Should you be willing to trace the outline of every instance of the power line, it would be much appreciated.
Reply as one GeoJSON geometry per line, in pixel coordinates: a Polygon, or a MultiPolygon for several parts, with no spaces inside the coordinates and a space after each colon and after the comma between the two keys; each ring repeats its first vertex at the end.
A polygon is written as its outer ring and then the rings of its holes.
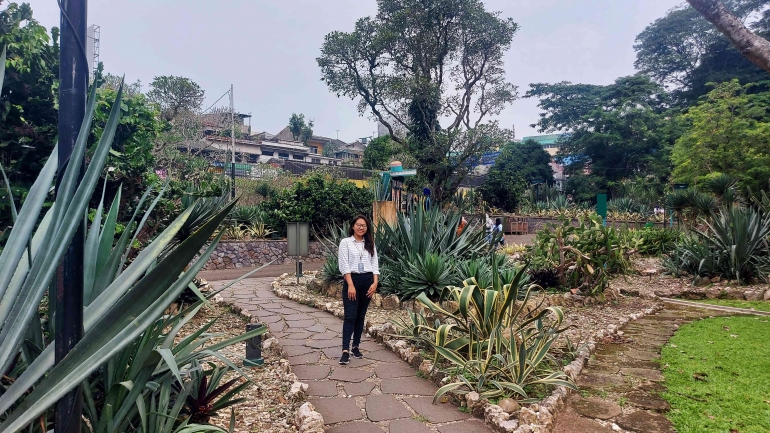
{"type": "Polygon", "coordinates": [[[200,114],[202,114],[214,107],[222,98],[230,93],[230,90],[227,90],[223,95],[219,97],[216,101],[205,110],[200,114]]]}

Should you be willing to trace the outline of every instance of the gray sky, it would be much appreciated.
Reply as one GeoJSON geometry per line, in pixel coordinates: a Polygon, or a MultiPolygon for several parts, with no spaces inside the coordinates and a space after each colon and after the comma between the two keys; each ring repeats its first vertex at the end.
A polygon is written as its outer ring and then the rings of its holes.
{"type": "MultiPolygon", "coordinates": [[[[303,113],[315,122],[314,134],[338,138],[348,142],[360,137],[371,136],[376,129],[375,123],[366,117],[359,117],[354,102],[331,94],[322,81],[316,61],[324,35],[334,30],[351,31],[357,18],[376,14],[376,0],[90,0],[89,23],[101,25],[101,59],[107,72],[126,75],[127,81],[142,80],[144,92],[155,75],[181,75],[194,80],[206,91],[207,107],[234,84],[236,109],[253,115],[252,130],[276,133],[286,125],[292,112],[303,113]]],[[[506,57],[506,68],[509,81],[518,86],[522,96],[530,83],[568,81],[577,83],[608,84],[618,77],[634,73],[633,39],[647,25],[684,0],[486,0],[487,9],[515,19],[520,28],[506,57]]],[[[517,138],[538,133],[528,125],[537,121],[539,111],[534,99],[519,99],[498,117],[504,127],[515,125],[517,138]]],[[[48,28],[60,25],[56,0],[27,0],[32,6],[35,18],[48,28]]]]}

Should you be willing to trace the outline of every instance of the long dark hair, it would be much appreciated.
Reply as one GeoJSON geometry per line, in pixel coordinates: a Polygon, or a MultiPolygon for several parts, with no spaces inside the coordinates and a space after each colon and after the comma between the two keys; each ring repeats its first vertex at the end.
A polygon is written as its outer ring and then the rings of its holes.
{"type": "Polygon", "coordinates": [[[364,240],[364,247],[370,254],[370,255],[374,256],[374,241],[372,233],[372,227],[371,223],[367,217],[363,215],[359,214],[351,220],[348,232],[348,236],[354,236],[354,226],[358,220],[363,219],[367,226],[367,230],[363,236],[364,240]]]}

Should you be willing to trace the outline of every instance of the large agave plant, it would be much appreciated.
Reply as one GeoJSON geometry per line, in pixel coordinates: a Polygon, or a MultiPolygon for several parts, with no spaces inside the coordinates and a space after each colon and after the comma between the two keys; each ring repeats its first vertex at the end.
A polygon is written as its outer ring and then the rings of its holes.
{"type": "MultiPolygon", "coordinates": [[[[427,211],[418,206],[408,215],[398,214],[397,223],[392,227],[387,224],[378,224],[375,239],[381,264],[391,270],[398,270],[399,278],[391,279],[387,286],[383,280],[383,292],[394,293],[400,296],[414,297],[419,293],[408,289],[409,285],[405,284],[401,275],[405,277],[409,270],[423,262],[428,255],[435,255],[447,263],[451,260],[464,260],[472,257],[483,256],[491,249],[490,243],[484,239],[485,233],[478,226],[470,223],[460,234],[456,233],[462,217],[461,211],[451,209],[442,209],[436,206],[427,211]],[[403,293],[405,289],[410,293],[403,293]]],[[[418,267],[425,269],[424,265],[418,267]]]]}
{"type": "MultiPolygon", "coordinates": [[[[561,307],[540,308],[528,301],[532,287],[526,284],[527,279],[525,269],[521,267],[508,282],[498,277],[490,288],[480,288],[474,278],[465,279],[462,287],[447,287],[441,297],[450,301],[455,308],[447,309],[433,302],[424,294],[418,295],[417,300],[432,312],[447,318],[433,328],[427,320],[412,318],[413,329],[434,348],[437,362],[439,356],[453,365],[445,371],[455,376],[457,381],[441,387],[434,396],[434,401],[450,390],[479,391],[484,398],[515,395],[528,399],[527,388],[535,384],[576,387],[564,373],[558,370],[550,370],[545,365],[557,336],[567,328],[560,328],[563,318],[561,307]]],[[[493,263],[493,269],[497,274],[497,266],[493,263]]]]}
{"type": "MultiPolygon", "coordinates": [[[[11,432],[39,428],[30,423],[42,415],[65,394],[84,383],[98,369],[110,364],[160,317],[168,306],[192,280],[214,250],[218,237],[201,253],[201,250],[232,208],[232,203],[215,213],[184,239],[177,238],[179,230],[190,219],[193,209],[189,207],[124,268],[129,246],[130,229],[125,231],[114,245],[114,215],[111,209],[102,228],[101,211],[97,209],[97,218],[87,230],[84,276],[85,286],[84,335],[65,359],[54,366],[54,343],[47,340],[39,313],[58,266],[77,229],[83,225],[88,205],[106,161],[120,116],[122,92],[120,88],[100,141],[96,145],[81,182],[77,182],[93,116],[95,92],[91,91],[84,121],[70,161],[63,174],[55,203],[46,213],[43,205],[57,172],[56,148],[46,163],[18,214],[6,245],[0,256],[0,372],[11,378],[0,390],[0,432],[11,432]],[[175,239],[180,243],[160,256],[175,239]],[[193,258],[200,253],[198,260],[187,268],[193,258]]],[[[131,369],[152,372],[162,358],[168,361],[167,368],[173,371],[178,365],[170,361],[166,351],[147,349],[152,353],[146,364],[133,364],[131,369]]],[[[53,302],[48,302],[48,317],[53,317],[53,302]]],[[[131,393],[142,392],[138,386],[131,393]]]]}

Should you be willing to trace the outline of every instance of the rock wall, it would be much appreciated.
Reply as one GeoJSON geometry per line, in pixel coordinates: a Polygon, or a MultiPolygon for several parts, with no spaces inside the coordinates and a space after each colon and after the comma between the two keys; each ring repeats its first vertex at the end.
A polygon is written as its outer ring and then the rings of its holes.
{"type": "MultiPolygon", "coordinates": [[[[209,260],[204,266],[203,270],[214,270],[257,267],[274,260],[274,264],[286,264],[294,262],[294,258],[287,256],[287,241],[221,241],[209,260]]],[[[303,262],[322,262],[324,258],[321,244],[317,242],[309,242],[309,255],[302,258],[303,262]]]]}

